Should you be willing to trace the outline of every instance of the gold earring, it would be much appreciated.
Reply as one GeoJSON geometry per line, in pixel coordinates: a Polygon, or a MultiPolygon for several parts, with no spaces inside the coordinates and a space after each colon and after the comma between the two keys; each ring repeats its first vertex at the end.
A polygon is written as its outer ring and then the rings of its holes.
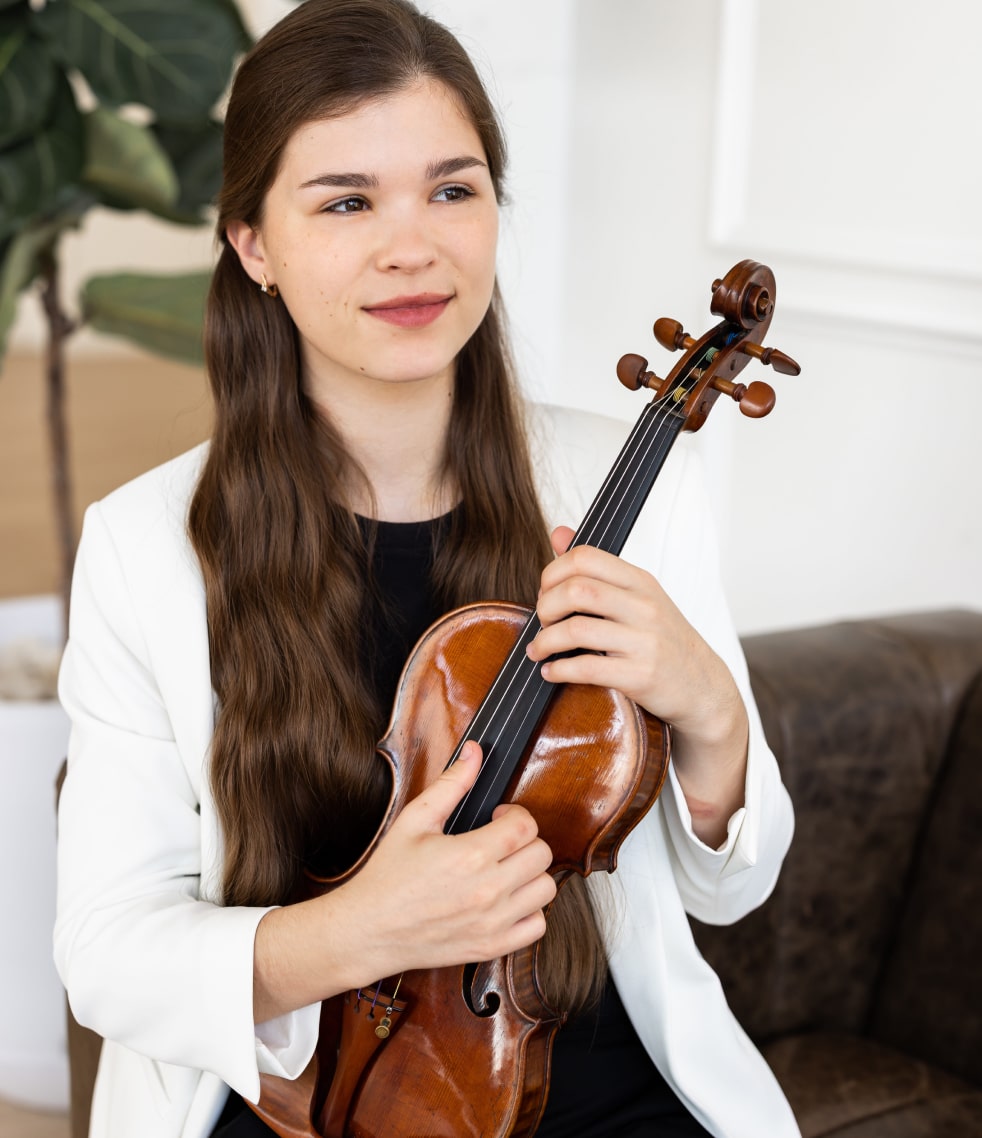
{"type": "Polygon", "coordinates": [[[265,274],[262,274],[260,288],[262,293],[274,298],[278,296],[279,291],[277,286],[274,284],[269,284],[266,279],[265,274]]]}

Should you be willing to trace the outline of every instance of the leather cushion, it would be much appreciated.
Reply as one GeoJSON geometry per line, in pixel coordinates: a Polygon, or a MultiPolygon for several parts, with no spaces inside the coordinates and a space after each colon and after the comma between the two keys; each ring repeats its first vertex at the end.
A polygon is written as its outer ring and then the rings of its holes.
{"type": "Polygon", "coordinates": [[[965,1138],[982,1133],[982,1093],[937,1068],[869,1040],[837,1034],[811,1034],[786,1038],[763,1049],[765,1056],[785,1090],[805,1138],[820,1138],[833,1134],[838,1138],[965,1138]]]}

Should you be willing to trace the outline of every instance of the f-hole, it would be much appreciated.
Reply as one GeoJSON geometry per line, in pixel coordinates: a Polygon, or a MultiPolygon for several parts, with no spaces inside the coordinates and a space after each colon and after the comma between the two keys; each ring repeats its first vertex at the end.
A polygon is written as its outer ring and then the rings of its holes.
{"type": "Polygon", "coordinates": [[[501,1002],[500,996],[494,992],[487,993],[481,1008],[477,1006],[474,997],[474,984],[477,977],[479,964],[466,964],[463,969],[462,997],[468,1008],[476,1017],[485,1018],[493,1016],[499,1009],[501,1002]]]}

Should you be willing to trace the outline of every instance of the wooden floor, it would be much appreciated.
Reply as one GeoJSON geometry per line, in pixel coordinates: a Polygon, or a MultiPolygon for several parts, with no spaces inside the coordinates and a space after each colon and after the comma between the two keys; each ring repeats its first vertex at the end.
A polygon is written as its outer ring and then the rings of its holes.
{"type": "MultiPolygon", "coordinates": [[[[179,453],[209,436],[212,406],[202,370],[134,352],[125,356],[69,357],[67,368],[67,411],[77,529],[85,506],[119,484],[179,453]]],[[[59,579],[46,422],[43,361],[34,355],[9,356],[0,362],[0,598],[56,592],[59,579]]]]}
{"type": "Polygon", "coordinates": [[[67,1115],[61,1114],[30,1112],[0,1100],[0,1138],[69,1138],[69,1121],[67,1115]]]}

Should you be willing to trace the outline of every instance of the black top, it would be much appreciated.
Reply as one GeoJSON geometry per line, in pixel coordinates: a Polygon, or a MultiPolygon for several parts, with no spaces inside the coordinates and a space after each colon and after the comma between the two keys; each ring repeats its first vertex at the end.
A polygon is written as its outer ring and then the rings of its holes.
{"type": "MultiPolygon", "coordinates": [[[[550,1095],[536,1138],[685,1138],[709,1134],[691,1116],[651,1062],[636,1033],[613,983],[608,980],[599,1006],[582,1013],[557,1033],[553,1049],[550,1095]]],[[[370,606],[371,651],[378,692],[383,706],[391,706],[401,669],[416,640],[440,614],[430,580],[434,546],[446,519],[417,523],[377,523],[372,571],[378,598],[370,606]]],[[[273,1134],[233,1092],[211,1138],[264,1138],[273,1134]]]]}
{"type": "MultiPolygon", "coordinates": [[[[373,585],[369,601],[368,623],[371,633],[368,647],[370,668],[380,704],[387,712],[391,709],[402,668],[419,637],[443,613],[435,595],[430,578],[435,543],[445,529],[449,515],[430,521],[404,523],[374,522],[375,532],[371,577],[373,585]]],[[[368,532],[370,523],[362,521],[363,529],[368,532]]]]}

